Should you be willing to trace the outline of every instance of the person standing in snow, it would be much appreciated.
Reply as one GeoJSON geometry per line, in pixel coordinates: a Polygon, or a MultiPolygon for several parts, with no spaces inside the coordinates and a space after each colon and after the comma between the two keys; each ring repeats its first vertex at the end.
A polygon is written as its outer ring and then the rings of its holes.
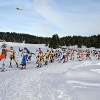
{"type": "Polygon", "coordinates": [[[62,58],[64,64],[66,61],[66,50],[64,50],[62,56],[63,54],[62,58]]]}
{"type": "Polygon", "coordinates": [[[41,51],[38,53],[37,60],[36,64],[38,64],[37,68],[41,67],[43,62],[43,52],[41,51]]]}
{"type": "Polygon", "coordinates": [[[59,61],[59,64],[61,62],[62,58],[62,51],[59,51],[58,49],[57,61],[59,61]]]}
{"type": "Polygon", "coordinates": [[[75,50],[71,49],[70,54],[70,60],[74,60],[74,51],[75,50]]]}
{"type": "Polygon", "coordinates": [[[24,49],[22,52],[22,60],[21,65],[22,65],[21,69],[25,69],[26,68],[26,64],[28,57],[28,50],[25,46],[24,49]]]}
{"type": "Polygon", "coordinates": [[[89,59],[91,60],[90,50],[87,50],[86,53],[86,60],[89,59]]]}
{"type": "Polygon", "coordinates": [[[55,53],[52,49],[50,52],[50,62],[53,63],[54,62],[55,54],[55,53]]]}
{"type": "Polygon", "coordinates": [[[47,52],[45,54],[45,61],[44,65],[48,65],[50,53],[48,49],[47,48],[47,52]]]}
{"type": "Polygon", "coordinates": [[[5,43],[1,45],[3,46],[0,48],[2,48],[0,56],[0,61],[2,61],[2,71],[0,72],[3,72],[4,71],[5,61],[7,54],[8,50],[9,51],[6,47],[7,45],[5,43]]]}
{"type": "Polygon", "coordinates": [[[16,52],[13,48],[12,46],[10,49],[10,66],[8,67],[12,67],[12,60],[14,60],[18,68],[18,64],[16,60],[15,55],[16,52]]]}

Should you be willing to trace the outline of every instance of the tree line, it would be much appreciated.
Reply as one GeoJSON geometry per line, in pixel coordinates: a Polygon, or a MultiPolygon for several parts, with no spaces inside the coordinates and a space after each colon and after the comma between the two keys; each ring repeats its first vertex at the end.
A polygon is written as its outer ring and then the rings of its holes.
{"type": "Polygon", "coordinates": [[[77,45],[78,47],[85,46],[89,48],[89,47],[93,47],[100,48],[100,34],[87,37],[86,36],[82,37],[84,36],[67,36],[59,38],[60,37],[56,34],[54,35],[53,35],[49,44],[50,47],[54,48],[58,48],[60,46],[72,46],[77,45]]]}
{"type": "Polygon", "coordinates": [[[49,43],[49,42],[51,38],[47,37],[46,38],[42,37],[40,37],[32,35],[22,33],[8,32],[0,32],[0,39],[5,40],[7,42],[16,42],[23,43],[21,42],[25,41],[25,43],[36,44],[42,44],[49,43]]]}
{"type": "Polygon", "coordinates": [[[8,32],[0,32],[0,39],[4,40],[8,42],[16,42],[23,43],[21,42],[25,41],[25,43],[36,44],[46,44],[46,46],[49,46],[51,48],[58,48],[60,46],[68,46],[72,45],[70,46],[77,45],[79,47],[81,47],[83,45],[87,47],[93,47],[100,48],[100,34],[87,37],[85,36],[71,36],[59,37],[58,34],[51,35],[53,36],[51,37],[40,37],[33,35],[26,34],[22,33],[8,32]]]}

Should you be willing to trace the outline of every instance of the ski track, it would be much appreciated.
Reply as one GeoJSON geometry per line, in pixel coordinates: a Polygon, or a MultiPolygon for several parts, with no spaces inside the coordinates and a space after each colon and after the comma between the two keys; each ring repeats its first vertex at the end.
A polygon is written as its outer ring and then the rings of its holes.
{"type": "MultiPolygon", "coordinates": [[[[72,98],[76,96],[72,96],[73,91],[74,92],[69,84],[66,84],[66,80],[67,81],[64,76],[66,75],[67,71],[70,67],[71,63],[68,62],[64,63],[59,63],[59,66],[57,62],[52,63],[48,64],[50,65],[44,66],[38,69],[33,66],[32,68],[32,63],[30,67],[29,65],[31,64],[27,64],[27,68],[28,69],[24,70],[17,71],[18,74],[15,76],[14,76],[9,80],[7,80],[7,84],[5,79],[5,81],[3,80],[5,83],[3,83],[2,82],[1,87],[5,84],[5,89],[4,93],[1,93],[2,97],[2,100],[12,100],[12,99],[16,100],[20,100],[21,97],[21,100],[46,100],[64,100],[65,97],[67,100],[71,100],[74,99],[72,98]],[[62,79],[58,78],[61,77],[62,77],[62,79]],[[63,66],[60,65],[64,64],[63,65],[63,66]],[[31,87],[31,91],[30,89],[31,87]],[[62,74],[59,74],[60,73],[62,74]]],[[[13,69],[9,71],[14,72],[14,68],[10,68],[13,69]]],[[[75,63],[76,65],[76,62],[75,63]]]]}

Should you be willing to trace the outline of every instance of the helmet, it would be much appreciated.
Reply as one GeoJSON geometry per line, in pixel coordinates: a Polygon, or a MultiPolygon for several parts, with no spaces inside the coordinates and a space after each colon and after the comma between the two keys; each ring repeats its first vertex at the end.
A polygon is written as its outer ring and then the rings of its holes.
{"type": "Polygon", "coordinates": [[[10,49],[13,49],[13,47],[10,47],[10,49]]]}

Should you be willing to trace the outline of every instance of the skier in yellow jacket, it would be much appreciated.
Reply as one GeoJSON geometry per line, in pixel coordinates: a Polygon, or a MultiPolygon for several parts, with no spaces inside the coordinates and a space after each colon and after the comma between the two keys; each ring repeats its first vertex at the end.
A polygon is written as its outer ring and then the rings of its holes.
{"type": "Polygon", "coordinates": [[[16,60],[15,55],[16,52],[13,48],[12,46],[10,49],[10,66],[8,67],[12,67],[12,60],[14,60],[18,68],[18,64],[16,60]]]}

